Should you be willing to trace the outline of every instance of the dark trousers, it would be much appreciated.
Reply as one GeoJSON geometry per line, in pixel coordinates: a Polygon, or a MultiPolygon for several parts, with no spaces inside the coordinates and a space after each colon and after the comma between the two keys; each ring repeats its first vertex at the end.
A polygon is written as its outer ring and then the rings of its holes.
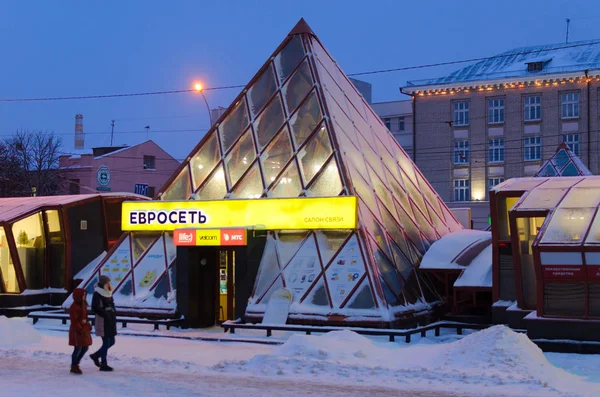
{"type": "Polygon", "coordinates": [[[79,364],[80,362],[88,350],[88,347],[78,346],[73,348],[75,349],[74,350],[72,354],[72,366],[80,365],[79,364]]]}
{"type": "Polygon", "coordinates": [[[114,345],[115,343],[115,337],[113,336],[105,336],[107,337],[102,337],[102,341],[103,341],[101,348],[95,353],[93,355],[99,358],[102,363],[106,363],[107,361],[107,355],[108,349],[114,345]]]}

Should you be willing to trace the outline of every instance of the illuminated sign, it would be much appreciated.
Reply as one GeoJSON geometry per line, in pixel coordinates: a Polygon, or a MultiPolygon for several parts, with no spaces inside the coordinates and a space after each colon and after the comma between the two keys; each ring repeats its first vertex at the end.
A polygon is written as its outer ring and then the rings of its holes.
{"type": "Polygon", "coordinates": [[[250,200],[186,201],[181,202],[161,201],[144,201],[124,202],[122,206],[122,231],[172,231],[178,229],[203,229],[254,228],[271,230],[357,229],[357,198],[353,196],[338,196],[340,197],[320,198],[262,199],[250,200]]]}
{"type": "Polygon", "coordinates": [[[176,246],[245,246],[247,243],[247,233],[245,229],[226,229],[222,230],[210,229],[190,229],[186,230],[174,230],[174,242],[176,246]]]}

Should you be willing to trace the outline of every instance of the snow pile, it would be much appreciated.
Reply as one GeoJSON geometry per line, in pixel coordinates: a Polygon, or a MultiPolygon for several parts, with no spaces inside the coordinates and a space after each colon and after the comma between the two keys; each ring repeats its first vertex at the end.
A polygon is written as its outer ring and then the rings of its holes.
{"type": "Polygon", "coordinates": [[[19,318],[8,318],[0,315],[0,348],[10,348],[39,342],[42,339],[40,334],[27,319],[19,318]]]}
{"type": "Polygon", "coordinates": [[[484,386],[501,388],[502,395],[544,392],[582,392],[584,396],[590,386],[580,378],[554,366],[548,362],[540,349],[524,335],[516,333],[504,326],[497,326],[469,335],[458,341],[446,344],[405,346],[401,343],[391,343],[377,342],[349,331],[338,331],[316,336],[294,335],[285,343],[268,354],[260,354],[247,361],[235,362],[221,362],[214,369],[225,372],[247,371],[256,375],[271,376],[288,376],[329,381],[342,377],[355,382],[366,384],[380,384],[384,382],[390,386],[419,388],[423,386],[435,384],[442,388],[450,384],[456,385],[457,378],[464,391],[484,386]]]}

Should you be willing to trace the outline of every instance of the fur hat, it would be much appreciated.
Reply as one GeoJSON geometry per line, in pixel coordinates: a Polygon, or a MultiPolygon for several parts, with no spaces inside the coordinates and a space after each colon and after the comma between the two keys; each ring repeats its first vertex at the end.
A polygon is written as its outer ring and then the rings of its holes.
{"type": "Polygon", "coordinates": [[[99,277],[98,286],[102,288],[104,287],[104,285],[108,284],[111,280],[108,276],[102,275],[99,277]]]}

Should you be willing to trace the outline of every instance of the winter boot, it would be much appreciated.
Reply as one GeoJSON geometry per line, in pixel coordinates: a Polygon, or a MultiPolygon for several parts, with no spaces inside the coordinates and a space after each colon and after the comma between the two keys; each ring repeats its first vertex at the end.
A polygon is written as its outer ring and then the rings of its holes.
{"type": "Polygon", "coordinates": [[[70,372],[74,374],[81,375],[82,373],[82,372],[78,365],[72,365],[71,368],[70,372]]]}
{"type": "Polygon", "coordinates": [[[97,367],[101,367],[101,364],[98,356],[94,353],[95,354],[90,354],[90,356],[89,356],[97,367]]]}
{"type": "Polygon", "coordinates": [[[103,372],[112,372],[113,370],[113,368],[109,366],[108,365],[106,362],[102,362],[99,370],[103,372]]]}

